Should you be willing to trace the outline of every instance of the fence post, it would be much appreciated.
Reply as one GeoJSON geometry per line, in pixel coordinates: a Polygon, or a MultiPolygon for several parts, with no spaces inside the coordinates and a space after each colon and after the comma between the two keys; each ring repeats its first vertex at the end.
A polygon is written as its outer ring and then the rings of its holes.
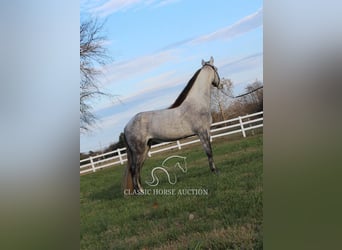
{"type": "Polygon", "coordinates": [[[92,156],[88,157],[90,158],[90,160],[93,172],[97,172],[96,171],[93,160],[92,156]]]}
{"type": "Polygon", "coordinates": [[[177,140],[178,149],[181,150],[181,145],[179,140],[177,140]]]}
{"type": "Polygon", "coordinates": [[[117,150],[119,158],[121,165],[123,165],[123,161],[122,156],[120,150],[120,148],[117,149],[117,150]]]}
{"type": "Polygon", "coordinates": [[[148,151],[148,156],[151,157],[151,153],[152,152],[148,151]]]}
{"type": "Polygon", "coordinates": [[[239,120],[240,124],[243,137],[246,137],[246,134],[244,129],[242,120],[241,116],[239,116],[239,120]]]}
{"type": "MultiPolygon", "coordinates": [[[[252,129],[251,132],[251,133],[254,137],[255,134],[254,129],[252,129]]],[[[252,127],[252,123],[249,123],[249,127],[252,127]]],[[[250,121],[250,118],[248,118],[248,121],[250,121]]]]}

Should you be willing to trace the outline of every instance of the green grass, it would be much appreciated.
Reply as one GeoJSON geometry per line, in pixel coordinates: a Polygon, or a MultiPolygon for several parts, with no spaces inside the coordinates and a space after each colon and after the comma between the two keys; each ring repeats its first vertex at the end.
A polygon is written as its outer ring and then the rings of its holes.
{"type": "Polygon", "coordinates": [[[185,174],[173,167],[169,167],[169,172],[177,174],[178,180],[175,185],[170,185],[165,177],[160,174],[160,184],[154,189],[174,189],[178,191],[182,189],[208,189],[209,195],[149,195],[124,197],[121,187],[123,172],[123,166],[118,166],[102,170],[92,174],[81,176],[80,185],[80,194],[81,228],[80,243],[81,249],[262,249],[262,160],[263,154],[262,149],[263,139],[261,134],[241,139],[226,139],[214,140],[213,147],[215,163],[220,172],[219,176],[213,175],[209,169],[206,156],[199,143],[180,150],[174,150],[166,153],[154,155],[146,161],[142,173],[142,183],[145,189],[152,189],[144,182],[151,179],[150,173],[153,168],[159,166],[166,157],[173,155],[178,155],[187,157],[188,170],[185,174]]]}

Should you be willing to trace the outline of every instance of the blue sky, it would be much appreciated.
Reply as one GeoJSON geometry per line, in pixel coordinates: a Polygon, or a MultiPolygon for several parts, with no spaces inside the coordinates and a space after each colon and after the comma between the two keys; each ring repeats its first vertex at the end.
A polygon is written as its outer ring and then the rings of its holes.
{"type": "Polygon", "coordinates": [[[105,44],[109,50],[113,62],[102,69],[103,75],[100,80],[101,86],[105,91],[114,95],[118,95],[121,101],[105,99],[96,100],[93,104],[95,115],[100,119],[90,134],[80,134],[80,148],[81,152],[95,151],[108,146],[112,143],[118,141],[118,136],[130,118],[138,112],[165,108],[172,103],[195,72],[200,68],[202,59],[207,60],[213,56],[221,78],[230,78],[233,82],[233,90],[235,95],[243,93],[246,86],[257,79],[263,81],[263,10],[262,1],[215,0],[211,1],[175,0],[92,0],[81,0],[81,17],[91,15],[106,20],[105,31],[108,39],[105,44]]]}

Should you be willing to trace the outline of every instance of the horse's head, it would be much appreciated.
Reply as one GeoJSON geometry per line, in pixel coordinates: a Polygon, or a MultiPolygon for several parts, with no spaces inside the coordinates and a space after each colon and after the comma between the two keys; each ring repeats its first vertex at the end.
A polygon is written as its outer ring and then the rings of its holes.
{"type": "Polygon", "coordinates": [[[213,70],[214,74],[214,78],[212,82],[212,84],[213,86],[219,88],[217,89],[221,89],[223,88],[223,84],[221,83],[220,78],[218,73],[217,68],[218,67],[214,66],[214,60],[212,56],[211,56],[210,60],[206,62],[202,59],[202,65],[203,67],[208,66],[213,70]]]}

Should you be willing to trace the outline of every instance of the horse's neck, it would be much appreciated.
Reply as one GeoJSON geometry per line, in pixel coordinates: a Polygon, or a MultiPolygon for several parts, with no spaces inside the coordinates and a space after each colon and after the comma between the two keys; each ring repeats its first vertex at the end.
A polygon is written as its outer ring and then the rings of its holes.
{"type": "Polygon", "coordinates": [[[190,91],[188,95],[182,104],[183,107],[190,105],[193,107],[203,110],[204,109],[210,109],[211,84],[210,84],[212,80],[210,76],[207,72],[206,72],[201,71],[199,75],[190,91]]]}

